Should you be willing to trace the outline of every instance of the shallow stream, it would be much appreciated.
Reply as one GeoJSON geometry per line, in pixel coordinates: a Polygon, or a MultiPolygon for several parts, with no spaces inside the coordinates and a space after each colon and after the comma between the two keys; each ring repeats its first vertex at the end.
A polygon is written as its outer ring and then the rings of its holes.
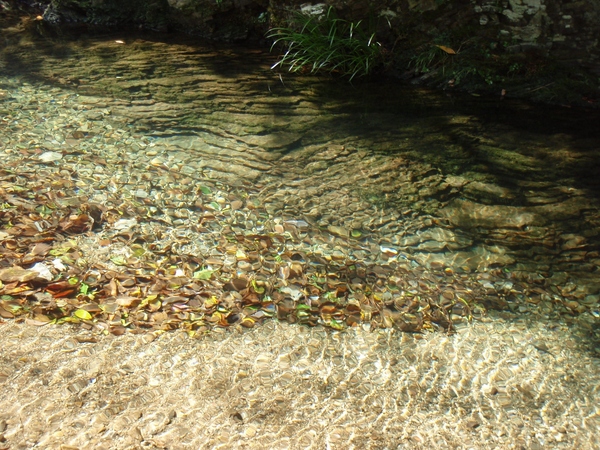
{"type": "MultiPolygon", "coordinates": [[[[349,83],[325,78],[292,76],[271,71],[273,56],[261,50],[201,44],[188,39],[133,35],[63,37],[31,35],[17,28],[7,30],[0,56],[0,154],[11,174],[70,178],[75,193],[109,208],[120,197],[142,209],[123,212],[123,221],[139,213],[136,224],[114,221],[118,236],[139,234],[136,245],[158,255],[193,255],[204,262],[198,269],[232,274],[232,299],[238,298],[234,281],[269,268],[269,261],[243,248],[223,245],[222,236],[283,235],[273,264],[282,283],[278,292],[292,300],[325,292],[318,279],[324,267],[344,274],[327,273],[328,285],[340,298],[349,289],[359,299],[368,297],[387,308],[373,324],[365,306],[356,322],[341,320],[321,304],[319,324],[334,328],[354,326],[366,332],[377,327],[406,330],[439,329],[442,345],[449,345],[443,329],[493,319],[535,324],[536,333],[559,328],[576,340],[582,354],[597,361],[600,314],[600,116],[597,112],[533,105],[501,98],[485,99],[448,92],[431,92],[390,82],[349,83]],[[409,298],[427,298],[448,307],[448,318],[415,323],[417,314],[403,316],[409,298]],[[307,293],[300,278],[314,276],[318,290],[307,293]]],[[[364,431],[333,439],[316,432],[318,445],[343,448],[345,438],[361,447],[360,434],[370,436],[371,449],[406,443],[430,449],[418,433],[388,442],[364,431]]],[[[115,254],[130,258],[126,245],[107,244],[103,254],[89,233],[77,237],[82,259],[105,259],[121,266],[115,254]]],[[[594,373],[587,374],[583,410],[588,422],[579,429],[592,436],[598,422],[594,373]]],[[[509,436],[532,448],[550,441],[517,434],[508,429],[495,443],[505,445],[509,436]]],[[[577,432],[551,429],[555,445],[577,443],[577,432]]],[[[290,443],[273,430],[269,443],[283,447],[290,443]]],[[[469,433],[478,429],[482,420],[464,424],[469,433]]],[[[376,364],[370,368],[376,386],[380,367],[376,364]]],[[[253,438],[261,426],[257,421],[246,437],[253,438]]],[[[443,436],[436,445],[459,445],[443,436]]],[[[549,344],[536,341],[535,349],[546,352],[549,344]]],[[[246,415],[233,411],[230,416],[243,423],[246,415]]],[[[220,441],[225,446],[238,442],[230,436],[220,441]]],[[[252,325],[268,313],[253,314],[252,325]]],[[[516,343],[534,338],[515,335],[516,343]]],[[[289,322],[302,322],[299,312],[289,322]]],[[[428,350],[422,358],[436,359],[428,350]]]]}

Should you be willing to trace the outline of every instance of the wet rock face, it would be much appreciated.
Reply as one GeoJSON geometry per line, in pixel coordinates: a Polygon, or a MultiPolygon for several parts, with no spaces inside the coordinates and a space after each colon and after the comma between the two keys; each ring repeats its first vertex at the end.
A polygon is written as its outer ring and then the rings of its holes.
{"type": "Polygon", "coordinates": [[[223,41],[239,41],[251,39],[262,38],[267,29],[267,18],[268,0],[168,0],[172,25],[182,31],[207,38],[223,41]]]}
{"type": "Polygon", "coordinates": [[[52,24],[84,23],[102,26],[121,26],[127,24],[137,24],[151,29],[162,30],[166,29],[168,14],[168,4],[166,0],[157,0],[149,2],[142,0],[128,0],[124,1],[114,0],[103,0],[99,1],[89,0],[52,0],[44,13],[44,19],[52,24]]]}
{"type": "Polygon", "coordinates": [[[149,2],[142,0],[102,0],[98,1],[82,0],[51,0],[44,14],[44,18],[47,22],[59,25],[81,23],[106,27],[120,27],[134,25],[141,28],[159,31],[179,31],[221,41],[233,41],[250,39],[256,36],[262,36],[266,30],[266,13],[268,4],[267,0],[157,0],[149,2]]]}
{"type": "Polygon", "coordinates": [[[534,52],[600,73],[600,50],[597,38],[600,33],[600,3],[590,0],[577,2],[565,0],[507,0],[492,3],[487,0],[455,1],[411,0],[407,2],[384,0],[374,6],[363,0],[331,0],[309,3],[302,0],[287,0],[283,2],[264,0],[157,0],[150,2],[139,0],[52,0],[44,15],[46,21],[57,24],[84,23],[105,26],[124,26],[132,24],[143,28],[163,31],[174,30],[222,41],[261,40],[269,27],[287,25],[294,10],[313,11],[324,11],[332,5],[340,17],[358,21],[370,17],[376,19],[378,38],[383,42],[404,42],[403,34],[421,33],[429,42],[451,30],[468,27],[473,35],[486,40],[493,46],[500,44],[510,54],[526,54],[534,52]]]}
{"type": "Polygon", "coordinates": [[[577,64],[581,63],[593,69],[596,73],[600,73],[600,50],[598,46],[597,37],[600,32],[600,4],[594,1],[528,0],[509,0],[493,6],[484,1],[477,1],[474,10],[479,16],[479,22],[482,27],[498,24],[500,36],[505,39],[510,39],[514,44],[507,49],[513,52],[525,52],[535,49],[548,52],[554,57],[560,60],[577,64]]]}

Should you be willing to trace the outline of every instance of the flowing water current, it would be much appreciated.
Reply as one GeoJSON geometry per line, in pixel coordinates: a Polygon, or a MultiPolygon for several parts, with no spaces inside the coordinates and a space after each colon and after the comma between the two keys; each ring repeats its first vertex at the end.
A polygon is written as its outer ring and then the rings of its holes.
{"type": "MultiPolygon", "coordinates": [[[[260,271],[280,279],[277,320],[264,320],[268,310],[245,317],[247,329],[218,327],[197,341],[179,333],[90,337],[83,330],[42,324],[40,316],[25,324],[8,319],[0,328],[0,448],[574,448],[592,448],[599,429],[600,217],[600,115],[596,112],[421,90],[391,82],[347,82],[313,77],[295,77],[270,71],[274,57],[261,50],[199,44],[193,40],[131,35],[65,37],[32,35],[16,26],[6,27],[0,62],[0,146],[5,194],[20,177],[68,188],[91,203],[113,208],[123,199],[136,207],[111,223],[116,232],[94,230],[74,236],[81,260],[107,261],[104,267],[115,272],[141,247],[164,258],[202,256],[199,274],[231,273],[231,302],[246,295],[235,280],[261,282],[260,271]],[[357,321],[348,305],[343,316],[330,303],[319,304],[315,323],[281,306],[305,298],[308,305],[325,292],[319,277],[321,267],[345,272],[325,275],[337,298],[356,297],[357,321]],[[271,239],[281,244],[273,262],[221,236],[250,236],[271,249],[271,239]],[[428,299],[428,307],[411,310],[408,299],[428,299]],[[437,308],[448,316],[426,315],[422,309],[437,308]]],[[[10,249],[9,223],[2,223],[2,249],[10,249]]],[[[143,323],[161,324],[168,320],[155,310],[143,323]]],[[[5,195],[3,208],[20,206],[5,195]]]]}

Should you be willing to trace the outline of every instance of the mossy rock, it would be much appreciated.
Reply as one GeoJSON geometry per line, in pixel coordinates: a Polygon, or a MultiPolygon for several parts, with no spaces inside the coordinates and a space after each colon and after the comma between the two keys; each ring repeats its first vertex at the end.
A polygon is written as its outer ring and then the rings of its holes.
{"type": "Polygon", "coordinates": [[[132,24],[138,25],[149,29],[162,30],[166,28],[169,15],[169,5],[167,0],[53,0],[43,16],[48,22],[57,24],[82,23],[107,27],[121,26],[132,24]]]}

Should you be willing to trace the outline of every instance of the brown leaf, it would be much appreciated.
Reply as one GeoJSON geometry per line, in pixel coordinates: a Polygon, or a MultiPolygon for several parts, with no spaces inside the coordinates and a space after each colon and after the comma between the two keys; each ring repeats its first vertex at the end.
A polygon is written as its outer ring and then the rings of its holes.
{"type": "Polygon", "coordinates": [[[118,288],[117,281],[113,278],[112,278],[109,283],[108,287],[109,291],[109,296],[114,297],[116,297],[118,294],[118,288]]]}
{"type": "Polygon", "coordinates": [[[168,319],[168,315],[164,312],[158,312],[151,314],[152,321],[156,323],[156,324],[160,324],[166,320],[168,319]]]}
{"type": "Polygon", "coordinates": [[[0,306],[0,317],[5,318],[13,318],[16,316],[9,311],[0,306]]]}
{"type": "Polygon", "coordinates": [[[38,320],[26,318],[25,321],[26,324],[36,326],[41,326],[48,325],[49,321],[38,320]]]}
{"type": "Polygon", "coordinates": [[[232,278],[229,283],[226,283],[223,287],[225,291],[240,291],[246,288],[248,281],[246,278],[240,278],[242,277],[238,278],[232,278]]]}
{"type": "Polygon", "coordinates": [[[256,294],[252,292],[248,292],[247,294],[243,296],[243,301],[244,305],[260,305],[261,301],[260,297],[256,294]]]}
{"type": "Polygon", "coordinates": [[[321,314],[327,315],[331,315],[336,313],[338,310],[335,304],[325,304],[321,306],[320,309],[321,314]]]}
{"type": "Polygon", "coordinates": [[[31,287],[26,284],[18,286],[15,287],[9,288],[8,287],[2,290],[3,294],[15,296],[19,294],[24,295],[31,293],[31,287]]]}
{"type": "Polygon", "coordinates": [[[136,297],[124,296],[124,295],[116,298],[116,303],[121,306],[126,307],[131,307],[135,306],[141,302],[141,299],[136,297]]]}
{"type": "Polygon", "coordinates": [[[240,325],[246,328],[251,328],[255,325],[256,321],[254,318],[250,317],[245,317],[241,320],[240,325]]]}
{"type": "Polygon", "coordinates": [[[54,298],[59,298],[68,297],[76,291],[76,286],[71,284],[67,281],[61,281],[50,284],[46,286],[46,290],[52,294],[54,298]]]}
{"type": "Polygon", "coordinates": [[[66,220],[61,221],[60,228],[65,232],[76,234],[80,234],[84,232],[89,231],[92,229],[94,223],[94,219],[87,214],[80,214],[78,215],[73,215],[69,216],[66,220]]]}
{"type": "Polygon", "coordinates": [[[106,207],[98,204],[90,203],[86,203],[81,206],[81,210],[86,213],[90,217],[92,221],[92,225],[98,226],[103,220],[103,216],[105,211],[106,211],[106,207]]]}
{"type": "Polygon", "coordinates": [[[454,55],[455,53],[456,55],[456,51],[449,47],[448,47],[441,45],[437,45],[438,49],[439,48],[448,54],[454,55]]]}
{"type": "Polygon", "coordinates": [[[24,269],[17,266],[12,267],[3,269],[0,269],[0,281],[7,282],[26,282],[38,277],[39,273],[35,271],[24,269]]]}
{"type": "Polygon", "coordinates": [[[31,254],[37,256],[45,256],[52,248],[52,246],[44,243],[37,243],[33,248],[31,251],[31,254]]]}
{"type": "Polygon", "coordinates": [[[119,326],[114,326],[110,327],[110,333],[117,336],[120,336],[126,333],[127,329],[123,326],[117,325],[119,326]]]}

